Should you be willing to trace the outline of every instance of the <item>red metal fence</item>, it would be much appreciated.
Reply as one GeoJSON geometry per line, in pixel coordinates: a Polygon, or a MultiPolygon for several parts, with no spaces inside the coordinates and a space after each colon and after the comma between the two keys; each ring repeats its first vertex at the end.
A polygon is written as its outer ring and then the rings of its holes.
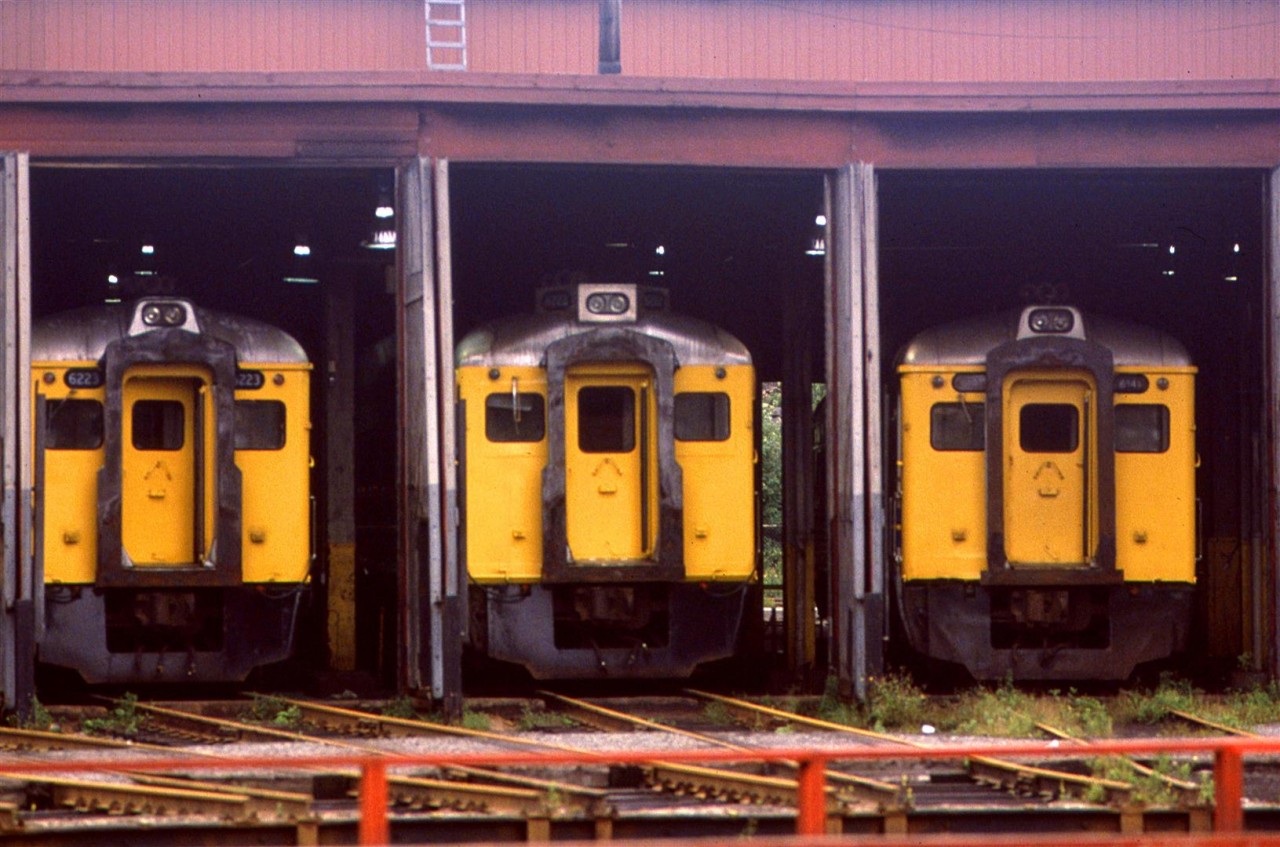
{"type": "MultiPolygon", "coordinates": [[[[799,762],[796,838],[785,839],[786,845],[836,843],[826,833],[826,771],[831,762],[941,760],[994,755],[1003,759],[1062,757],[1065,752],[1049,743],[1014,742],[1010,743],[950,744],[921,748],[852,746],[755,750],[699,750],[624,752],[500,752],[436,754],[340,755],[281,757],[208,757],[140,758],[110,761],[65,759],[53,761],[7,757],[0,760],[0,769],[10,773],[151,771],[180,770],[184,772],[255,768],[275,770],[358,768],[361,772],[359,838],[360,845],[381,845],[390,842],[388,770],[410,767],[450,766],[629,764],[642,765],[656,761],[688,763],[799,762]]],[[[1280,834],[1243,833],[1243,797],[1244,757],[1251,755],[1280,755],[1279,738],[1134,739],[1098,741],[1070,748],[1070,756],[1082,758],[1121,754],[1214,756],[1214,832],[1188,835],[1152,834],[1034,835],[1035,845],[1148,845],[1152,844],[1280,847],[1280,834]]],[[[1027,844],[1027,836],[1001,837],[954,835],[861,838],[878,845],[932,845],[1027,844]]],[[[761,838],[755,844],[785,843],[777,838],[761,838]]],[[[856,843],[848,835],[838,838],[841,845],[856,843]]]]}

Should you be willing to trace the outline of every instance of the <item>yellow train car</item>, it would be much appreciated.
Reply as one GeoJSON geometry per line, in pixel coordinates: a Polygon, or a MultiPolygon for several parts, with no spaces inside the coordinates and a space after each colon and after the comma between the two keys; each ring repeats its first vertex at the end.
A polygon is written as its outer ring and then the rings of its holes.
{"type": "Polygon", "coordinates": [[[312,564],[310,485],[310,364],[301,346],[281,329],[203,309],[184,299],[146,298],[132,305],[92,307],[45,318],[32,327],[33,476],[36,492],[35,545],[44,586],[44,630],[37,643],[41,663],[72,669],[88,683],[241,681],[253,668],[288,658],[292,651],[295,623],[312,564]]]}
{"type": "Polygon", "coordinates": [[[699,664],[734,655],[749,585],[756,579],[755,377],[750,355],[740,342],[710,324],[668,312],[665,291],[628,285],[586,284],[539,291],[537,313],[494,322],[471,331],[456,347],[464,554],[471,591],[470,644],[489,658],[523,665],[535,678],[676,677],[689,675],[699,664]]]}
{"type": "Polygon", "coordinates": [[[961,664],[977,679],[1125,679],[1139,664],[1169,657],[1187,648],[1197,561],[1194,388],[1196,370],[1182,345],[1165,333],[1089,315],[1071,307],[1041,306],[930,329],[912,339],[898,365],[900,542],[896,585],[901,622],[911,648],[926,657],[961,664]]]}

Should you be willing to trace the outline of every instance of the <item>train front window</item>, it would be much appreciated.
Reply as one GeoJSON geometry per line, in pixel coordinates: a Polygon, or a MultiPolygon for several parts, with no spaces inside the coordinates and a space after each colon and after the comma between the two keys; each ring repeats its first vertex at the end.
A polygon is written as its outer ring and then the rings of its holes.
{"type": "Polygon", "coordinates": [[[985,416],[983,403],[965,402],[967,403],[939,403],[932,406],[931,410],[930,443],[934,450],[943,451],[982,451],[985,447],[985,416]]]}
{"type": "Polygon", "coordinates": [[[1115,452],[1132,453],[1163,453],[1169,449],[1169,408],[1158,404],[1122,404],[1115,407],[1115,452]]]}
{"type": "Polygon", "coordinates": [[[167,400],[139,400],[134,403],[132,411],[132,443],[134,448],[140,450],[165,451],[175,451],[182,448],[184,441],[184,409],[181,402],[167,400]]]}
{"type": "Polygon", "coordinates": [[[103,444],[103,405],[96,400],[64,399],[66,400],[46,400],[45,448],[52,450],[96,450],[103,444]]]}
{"type": "Polygon", "coordinates": [[[1021,407],[1019,421],[1019,436],[1021,449],[1028,453],[1074,453],[1079,443],[1079,416],[1077,407],[1069,404],[1028,404],[1021,407]]]}
{"type": "Polygon", "coordinates": [[[580,389],[577,396],[579,449],[588,453],[628,453],[635,448],[635,392],[626,386],[591,386],[580,389]]]}
{"type": "Polygon", "coordinates": [[[545,433],[545,401],[543,395],[528,393],[492,393],[485,398],[485,433],[489,442],[540,442],[545,433]]]}
{"type": "Polygon", "coordinates": [[[286,436],[286,409],[284,403],[277,401],[248,401],[240,400],[235,402],[235,450],[278,450],[284,448],[286,436]]]}
{"type": "Polygon", "coordinates": [[[674,426],[675,438],[680,441],[726,441],[730,434],[730,398],[725,392],[687,392],[674,395],[674,426]]]}

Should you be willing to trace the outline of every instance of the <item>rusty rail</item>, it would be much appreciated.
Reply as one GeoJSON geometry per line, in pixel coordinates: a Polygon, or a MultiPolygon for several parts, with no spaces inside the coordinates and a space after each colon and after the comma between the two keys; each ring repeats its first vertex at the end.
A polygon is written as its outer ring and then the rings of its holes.
{"type": "MultiPolygon", "coordinates": [[[[813,838],[825,832],[827,766],[834,761],[936,760],[998,755],[1005,758],[1061,756],[1062,750],[1045,743],[1016,742],[1005,744],[991,743],[902,748],[856,746],[738,750],[723,749],[607,752],[492,752],[400,755],[392,759],[368,754],[297,756],[282,761],[279,757],[153,757],[111,761],[35,760],[0,757],[0,768],[11,775],[80,772],[159,771],[213,771],[254,767],[282,770],[305,768],[357,768],[361,771],[359,845],[387,844],[390,832],[388,815],[389,793],[388,770],[409,767],[523,765],[644,764],[657,760],[697,763],[796,761],[800,764],[796,833],[813,838]]],[[[1075,747],[1071,752],[1089,756],[1144,753],[1213,755],[1215,788],[1214,834],[1175,843],[1196,844],[1244,843],[1225,836],[1243,831],[1243,791],[1245,755],[1280,755],[1280,738],[1236,738],[1132,739],[1095,741],[1075,747]]],[[[1280,845],[1280,835],[1250,835],[1248,844],[1280,845]]],[[[1114,839],[1091,842],[1101,844],[1134,844],[1134,835],[1117,835],[1114,839]]]]}

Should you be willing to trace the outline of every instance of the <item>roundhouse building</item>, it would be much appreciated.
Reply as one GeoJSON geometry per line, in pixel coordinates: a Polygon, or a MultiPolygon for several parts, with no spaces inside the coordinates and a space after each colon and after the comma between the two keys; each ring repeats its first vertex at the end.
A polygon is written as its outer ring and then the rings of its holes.
{"type": "Polygon", "coordinates": [[[1227,664],[1264,678],[1280,671],[1277,612],[1277,300],[1280,278],[1280,7],[1268,3],[1071,0],[537,0],[0,0],[0,227],[3,532],[0,687],[7,708],[29,701],[47,603],[32,524],[30,322],[69,308],[167,292],[282,327],[316,362],[312,437],[316,556],[298,650],[310,667],[357,673],[458,706],[467,618],[455,428],[454,340],[490,319],[524,310],[538,288],[577,275],[662,285],[679,311],[723,327],[750,348],[763,382],[782,382],[780,671],[792,680],[831,670],[854,697],[894,651],[895,444],[893,378],[896,353],[925,328],[1032,304],[1064,304],[1151,327],[1179,339],[1196,365],[1198,561],[1189,667],[1227,664]],[[813,384],[825,386],[820,416],[812,416],[813,384]]]}

